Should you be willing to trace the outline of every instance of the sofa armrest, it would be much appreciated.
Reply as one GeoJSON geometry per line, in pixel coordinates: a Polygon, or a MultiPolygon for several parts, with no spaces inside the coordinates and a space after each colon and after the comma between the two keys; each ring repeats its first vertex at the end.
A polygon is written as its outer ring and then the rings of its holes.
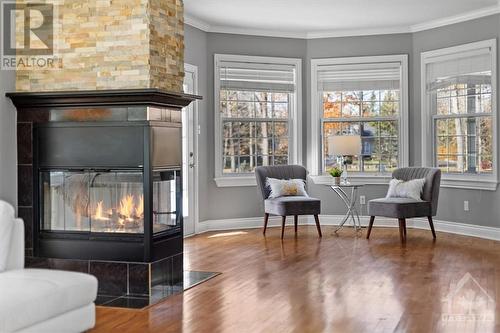
{"type": "Polygon", "coordinates": [[[17,218],[14,222],[14,226],[12,230],[10,249],[7,260],[6,270],[20,269],[24,268],[25,250],[24,237],[24,224],[22,219],[17,218]]]}

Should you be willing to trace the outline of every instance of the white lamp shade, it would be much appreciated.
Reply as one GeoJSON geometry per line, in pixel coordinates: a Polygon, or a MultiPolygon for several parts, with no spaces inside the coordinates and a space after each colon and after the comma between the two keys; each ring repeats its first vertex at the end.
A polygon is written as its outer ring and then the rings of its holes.
{"type": "Polygon", "coordinates": [[[348,156],[359,155],[361,151],[361,136],[353,135],[346,135],[344,136],[331,136],[327,138],[328,146],[328,154],[332,156],[348,156]]]}

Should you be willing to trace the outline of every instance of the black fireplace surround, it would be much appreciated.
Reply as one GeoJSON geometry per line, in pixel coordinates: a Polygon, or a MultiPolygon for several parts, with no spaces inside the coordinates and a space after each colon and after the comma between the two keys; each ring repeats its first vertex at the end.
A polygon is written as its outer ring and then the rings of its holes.
{"type": "Polygon", "coordinates": [[[149,262],[159,260],[177,253],[182,244],[182,201],[181,167],[182,163],[181,148],[181,124],[168,122],[131,121],[127,122],[102,122],[98,123],[80,122],[55,122],[40,124],[34,128],[34,173],[35,202],[34,211],[40,220],[35,226],[34,253],[39,256],[52,258],[149,262]]]}
{"type": "Polygon", "coordinates": [[[103,295],[151,295],[155,286],[179,285],[182,280],[182,254],[183,250],[182,217],[182,168],[181,115],[182,109],[200,96],[165,92],[154,89],[27,93],[8,93],[18,111],[18,195],[19,215],[25,220],[27,265],[32,266],[86,271],[97,276],[99,280],[99,293],[103,295]],[[119,278],[115,274],[125,275],[119,278]]]}

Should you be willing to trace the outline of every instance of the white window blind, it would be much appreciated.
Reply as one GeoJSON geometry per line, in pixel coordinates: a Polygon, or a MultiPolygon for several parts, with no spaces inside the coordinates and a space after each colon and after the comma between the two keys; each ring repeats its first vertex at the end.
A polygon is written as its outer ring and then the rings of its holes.
{"type": "Polygon", "coordinates": [[[491,84],[491,77],[492,61],[491,48],[483,48],[474,51],[464,52],[459,54],[437,57],[427,64],[426,68],[427,88],[427,92],[430,93],[453,84],[466,84],[470,85],[481,84],[491,84]]]}
{"type": "Polygon", "coordinates": [[[401,67],[401,63],[383,63],[381,64],[365,64],[353,66],[351,65],[337,65],[319,66],[317,75],[318,79],[318,91],[341,91],[364,90],[371,90],[375,89],[384,90],[394,90],[400,88],[401,67]]]}
{"type": "Polygon", "coordinates": [[[285,92],[295,92],[295,70],[294,66],[275,64],[262,64],[227,61],[221,61],[219,64],[220,84],[222,89],[235,90],[249,90],[285,92]]]}

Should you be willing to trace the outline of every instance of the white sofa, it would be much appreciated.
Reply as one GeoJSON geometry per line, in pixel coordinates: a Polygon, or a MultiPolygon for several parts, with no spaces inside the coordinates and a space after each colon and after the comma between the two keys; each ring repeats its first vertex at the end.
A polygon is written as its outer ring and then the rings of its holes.
{"type": "MultiPolygon", "coordinates": [[[[14,219],[11,231],[10,244],[7,248],[6,264],[3,271],[0,270],[0,332],[32,332],[36,333],[49,332],[53,333],[74,332],[83,332],[95,326],[95,307],[94,302],[97,295],[97,279],[92,275],[80,273],[45,269],[24,269],[24,227],[22,219],[14,219]]],[[[0,236],[0,243],[5,241],[6,237],[0,236]]],[[[0,206],[5,205],[5,202],[0,202],[0,206]]],[[[0,223],[6,220],[0,219],[0,223]]]]}

